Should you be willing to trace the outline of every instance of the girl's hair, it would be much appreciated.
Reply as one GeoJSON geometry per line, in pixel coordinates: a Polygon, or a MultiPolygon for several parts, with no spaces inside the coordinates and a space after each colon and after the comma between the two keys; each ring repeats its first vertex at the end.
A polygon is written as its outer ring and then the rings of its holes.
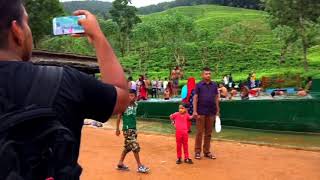
{"type": "Polygon", "coordinates": [[[185,108],[188,108],[188,104],[184,103],[179,104],[185,108]]]}

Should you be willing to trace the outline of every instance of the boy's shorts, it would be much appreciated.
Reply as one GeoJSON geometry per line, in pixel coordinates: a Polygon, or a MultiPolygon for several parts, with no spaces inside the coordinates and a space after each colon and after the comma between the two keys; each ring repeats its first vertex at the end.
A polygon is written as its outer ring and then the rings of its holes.
{"type": "Polygon", "coordinates": [[[140,152],[140,147],[137,141],[137,130],[133,129],[127,129],[129,130],[124,130],[123,133],[125,139],[124,142],[124,151],[127,153],[131,151],[136,152],[140,152]]]}

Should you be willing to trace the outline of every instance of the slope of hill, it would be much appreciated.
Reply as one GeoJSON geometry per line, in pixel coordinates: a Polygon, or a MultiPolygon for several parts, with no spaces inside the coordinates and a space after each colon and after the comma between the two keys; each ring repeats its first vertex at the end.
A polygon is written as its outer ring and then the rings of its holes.
{"type": "Polygon", "coordinates": [[[90,11],[95,14],[106,15],[112,7],[112,3],[108,2],[98,1],[67,1],[69,2],[64,2],[62,3],[66,12],[69,14],[70,14],[76,10],[81,9],[85,9],[90,11]]]}
{"type": "MultiPolygon", "coordinates": [[[[300,68],[295,68],[300,66],[300,58],[299,54],[293,53],[289,54],[285,64],[279,65],[280,51],[280,47],[269,26],[267,20],[267,14],[262,11],[252,10],[222,6],[210,5],[200,5],[198,6],[190,6],[173,8],[163,12],[155,13],[148,15],[142,17],[143,23],[152,22],[159,17],[168,15],[181,14],[190,17],[195,20],[195,26],[200,29],[207,30],[211,37],[209,44],[209,56],[207,65],[215,69],[218,74],[230,73],[236,73],[242,78],[252,71],[256,71],[260,74],[273,74],[286,73],[289,71],[293,73],[300,73],[304,71],[300,68]],[[239,25],[247,27],[252,31],[254,40],[248,46],[234,42],[229,42],[224,39],[227,31],[236,29],[239,25]],[[218,53],[222,53],[222,59],[220,56],[218,53]]],[[[148,73],[152,76],[161,76],[166,75],[170,66],[169,62],[172,57],[169,56],[170,53],[168,48],[163,48],[159,49],[154,49],[151,54],[150,59],[147,63],[148,65],[148,73]]],[[[201,61],[201,49],[196,42],[191,42],[184,44],[184,50],[187,62],[185,68],[188,74],[198,76],[200,70],[204,65],[201,61]]],[[[123,58],[123,64],[128,68],[134,70],[138,65],[138,61],[139,57],[135,54],[131,54],[127,57],[123,58]]],[[[242,36],[242,33],[235,36],[242,36]]]]}
{"type": "Polygon", "coordinates": [[[142,14],[149,14],[153,13],[160,12],[176,7],[183,6],[190,6],[206,4],[211,4],[227,6],[233,7],[237,7],[251,9],[263,9],[264,7],[263,3],[259,0],[174,0],[176,1],[165,2],[154,5],[151,5],[139,8],[139,13],[142,14]]]}

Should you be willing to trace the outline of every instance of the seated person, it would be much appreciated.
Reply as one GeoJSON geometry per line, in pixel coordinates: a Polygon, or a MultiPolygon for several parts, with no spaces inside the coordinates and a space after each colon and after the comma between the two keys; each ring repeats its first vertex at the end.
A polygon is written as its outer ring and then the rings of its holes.
{"type": "Polygon", "coordinates": [[[169,88],[166,88],[164,92],[164,100],[169,100],[171,95],[170,96],[170,92],[169,88]]]}
{"type": "Polygon", "coordinates": [[[241,91],[241,99],[244,100],[249,100],[249,88],[246,86],[242,86],[241,91]]]}
{"type": "Polygon", "coordinates": [[[234,88],[232,88],[230,92],[230,97],[229,98],[230,100],[238,94],[237,90],[234,88]]]}
{"type": "Polygon", "coordinates": [[[228,94],[228,90],[227,89],[223,84],[219,84],[219,89],[218,89],[220,94],[220,98],[227,98],[228,94]]]}
{"type": "Polygon", "coordinates": [[[307,96],[312,87],[312,78],[310,77],[309,76],[304,89],[303,88],[299,88],[297,94],[298,96],[302,97],[307,96]]]}
{"type": "Polygon", "coordinates": [[[263,91],[263,89],[261,88],[254,88],[250,90],[249,89],[249,94],[254,97],[256,97],[260,96],[261,91],[263,91]]]}
{"type": "Polygon", "coordinates": [[[302,88],[299,88],[298,93],[297,91],[297,96],[304,97],[308,95],[308,91],[302,88]]]}
{"type": "Polygon", "coordinates": [[[276,90],[274,91],[272,91],[271,95],[273,99],[275,96],[282,96],[286,93],[284,91],[276,90]]]}

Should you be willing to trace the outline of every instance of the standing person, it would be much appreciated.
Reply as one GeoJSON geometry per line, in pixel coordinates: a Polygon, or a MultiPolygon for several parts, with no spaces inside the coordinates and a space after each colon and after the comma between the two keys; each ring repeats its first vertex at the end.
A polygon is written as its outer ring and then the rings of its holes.
{"type": "Polygon", "coordinates": [[[158,81],[157,87],[158,97],[160,97],[160,96],[164,90],[162,89],[163,87],[163,83],[160,78],[159,76],[158,81]]]}
{"type": "Polygon", "coordinates": [[[211,81],[211,72],[210,68],[204,68],[202,72],[202,81],[197,84],[195,92],[194,101],[194,110],[193,114],[196,119],[196,126],[197,130],[195,144],[195,159],[201,159],[202,139],[204,139],[203,149],[204,157],[212,159],[216,158],[214,154],[210,150],[210,144],[213,125],[216,115],[219,116],[220,109],[219,104],[219,96],[217,84],[211,81]]]}
{"type": "Polygon", "coordinates": [[[149,80],[147,75],[144,76],[144,80],[146,91],[146,97],[148,100],[148,96],[151,91],[151,81],[149,80]]]}
{"type": "Polygon", "coordinates": [[[140,81],[141,83],[139,90],[139,93],[138,100],[147,100],[148,98],[147,88],[144,81],[140,81]]]}
{"type": "Polygon", "coordinates": [[[130,89],[137,90],[137,86],[135,81],[132,80],[134,79],[130,76],[128,79],[128,88],[130,89]]]}
{"type": "MultiPolygon", "coordinates": [[[[14,175],[13,179],[70,179],[75,180],[79,179],[82,169],[78,163],[79,152],[81,140],[81,132],[85,118],[95,119],[100,122],[106,122],[112,114],[117,114],[124,111],[129,103],[127,81],[123,70],[111,46],[101,30],[99,24],[94,15],[87,11],[83,10],[76,11],[74,15],[85,15],[86,19],[81,19],[78,23],[82,26],[89,41],[95,50],[101,74],[101,82],[92,77],[69,67],[55,67],[34,65],[30,62],[32,50],[32,34],[28,22],[28,14],[25,9],[22,0],[1,0],[0,27],[0,79],[1,99],[5,99],[12,104],[16,105],[27,111],[26,106],[34,108],[39,107],[46,107],[48,112],[50,108],[50,120],[41,122],[44,126],[39,129],[39,123],[33,123],[36,121],[28,121],[28,127],[38,127],[34,129],[18,128],[15,132],[21,133],[27,131],[41,139],[40,134],[33,134],[40,130],[44,130],[47,132],[57,124],[70,132],[68,137],[74,140],[74,144],[71,143],[66,146],[59,146],[59,144],[49,144],[56,142],[52,138],[57,140],[63,144],[68,141],[65,136],[60,136],[66,134],[60,131],[50,131],[52,136],[45,141],[53,148],[50,148],[45,145],[41,147],[36,146],[19,148],[15,156],[19,163],[23,161],[25,166],[18,166],[19,172],[5,166],[12,162],[9,157],[5,157],[8,161],[1,162],[1,177],[7,179],[8,175],[14,175]],[[37,167],[41,168],[31,172],[29,167],[37,167]],[[47,158],[53,161],[54,165],[47,162],[47,158]],[[39,155],[40,148],[42,152],[49,152],[39,155]],[[53,171],[50,174],[43,169],[49,170],[53,171]],[[54,86],[55,91],[47,88],[54,86]],[[30,94],[35,94],[29,100],[30,94]],[[30,162],[26,159],[34,159],[30,162]],[[64,159],[59,162],[60,158],[64,159]]],[[[28,139],[30,134],[24,134],[24,139],[28,142],[36,139],[28,139]]],[[[42,117],[39,111],[34,113],[35,117],[42,117]]],[[[1,107],[6,107],[1,100],[1,107]]],[[[0,114],[3,115],[3,108],[1,108],[0,114]]],[[[0,127],[4,127],[1,120],[0,127]]],[[[1,133],[10,133],[5,131],[1,133]]],[[[3,159],[1,154],[0,158],[3,159]]]]}
{"type": "Polygon", "coordinates": [[[229,83],[229,87],[228,85],[229,89],[233,88],[234,83],[233,80],[232,74],[230,72],[229,77],[229,81],[228,79],[229,83]]]}
{"type": "Polygon", "coordinates": [[[179,85],[179,80],[182,76],[181,68],[178,66],[176,66],[174,70],[172,70],[171,76],[172,84],[173,96],[177,96],[179,85]]]}
{"type": "Polygon", "coordinates": [[[164,78],[166,79],[163,81],[163,88],[164,90],[167,89],[167,86],[169,82],[168,83],[168,78],[164,78]]]}
{"type": "Polygon", "coordinates": [[[125,165],[123,163],[127,154],[132,151],[136,160],[137,164],[138,167],[137,172],[142,173],[148,173],[150,169],[142,164],[140,160],[139,151],[140,153],[140,147],[138,142],[137,141],[136,117],[138,103],[137,105],[136,100],[136,91],[134,90],[130,90],[129,93],[129,97],[130,103],[127,109],[123,114],[119,114],[118,117],[117,121],[116,134],[118,136],[120,135],[120,131],[119,127],[121,119],[123,119],[123,123],[122,128],[124,139],[125,139],[124,144],[124,149],[121,155],[121,157],[117,166],[118,171],[119,170],[129,170],[129,167],[125,165]]]}
{"type": "Polygon", "coordinates": [[[128,85],[128,89],[131,89],[132,83],[131,84],[132,77],[129,77],[127,81],[128,85]]]}
{"type": "MultiPolygon", "coordinates": [[[[193,113],[193,100],[195,93],[196,83],[195,78],[191,77],[189,79],[188,77],[187,86],[187,96],[184,100],[183,98],[183,103],[184,103],[188,105],[188,112],[191,116],[193,113]]],[[[188,125],[188,129],[189,131],[187,132],[191,133],[191,121],[189,121],[188,125]]]]}
{"type": "Polygon", "coordinates": [[[249,87],[251,87],[251,83],[252,75],[253,74],[249,73],[247,78],[247,82],[246,86],[249,87]]]}
{"type": "Polygon", "coordinates": [[[170,115],[170,118],[176,129],[176,134],[177,154],[177,159],[176,164],[181,164],[182,162],[181,157],[182,159],[182,152],[181,150],[183,146],[184,156],[184,162],[189,164],[193,164],[192,160],[189,158],[188,143],[188,125],[190,121],[192,118],[188,113],[185,105],[180,105],[179,108],[179,112],[177,112],[175,113],[170,115]]]}
{"type": "Polygon", "coordinates": [[[158,81],[156,80],[152,80],[151,83],[152,88],[151,93],[152,98],[157,98],[158,85],[158,81]]]}
{"type": "Polygon", "coordinates": [[[223,78],[224,85],[227,86],[228,86],[229,80],[229,79],[226,74],[223,78]]]}
{"type": "Polygon", "coordinates": [[[168,88],[170,95],[170,99],[173,95],[173,86],[171,80],[169,83],[168,81],[167,90],[168,88]]]}
{"type": "Polygon", "coordinates": [[[136,82],[137,94],[138,100],[139,102],[140,92],[141,86],[144,80],[143,74],[142,76],[141,74],[136,82]]]}

